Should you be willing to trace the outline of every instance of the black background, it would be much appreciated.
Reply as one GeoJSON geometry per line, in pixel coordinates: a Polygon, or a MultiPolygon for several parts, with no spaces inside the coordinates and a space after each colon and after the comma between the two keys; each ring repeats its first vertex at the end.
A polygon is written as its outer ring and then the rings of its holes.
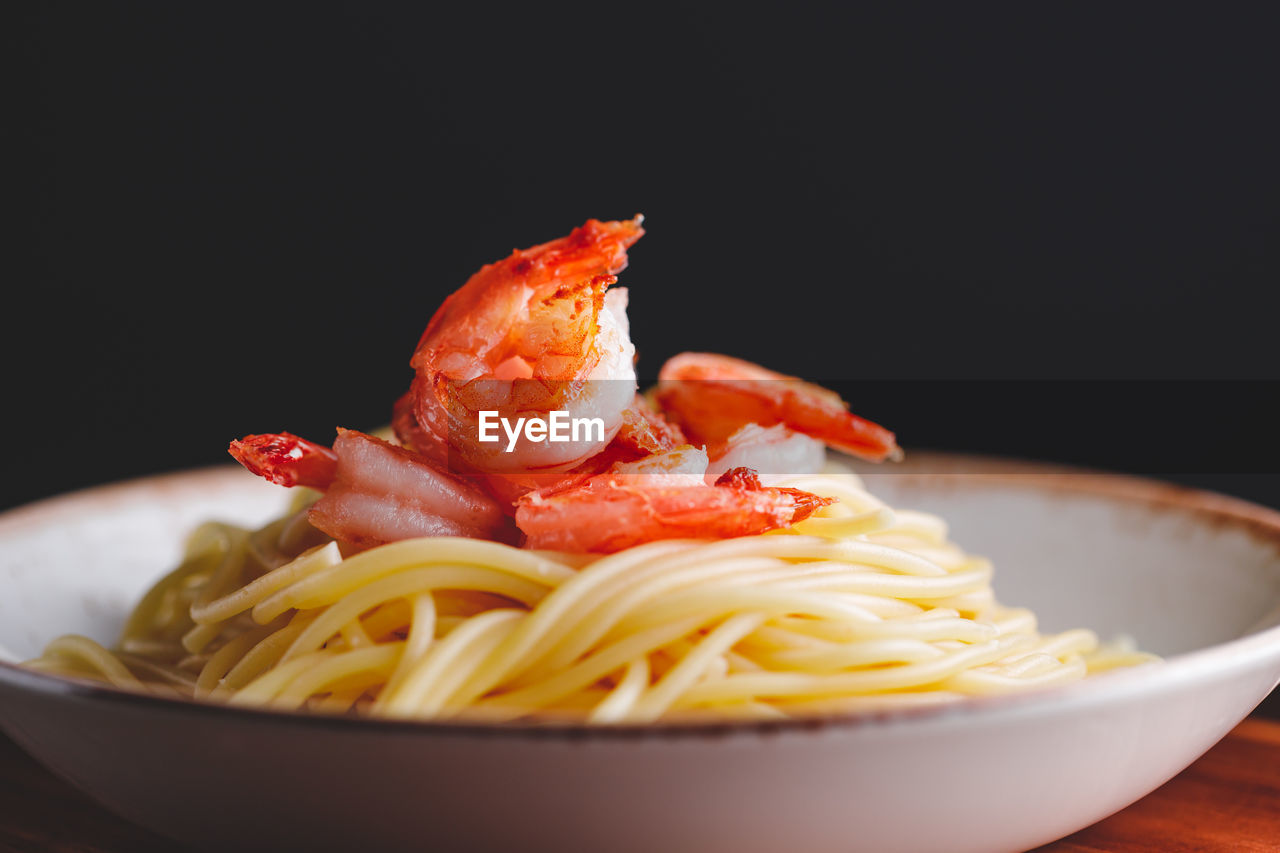
{"type": "Polygon", "coordinates": [[[31,6],[7,35],[22,81],[10,168],[30,188],[6,267],[3,507],[127,477],[223,462],[230,438],[284,429],[328,441],[336,424],[366,429],[387,421],[391,401],[408,385],[410,352],[436,305],[481,264],[564,233],[587,218],[646,216],[647,232],[624,275],[643,376],[686,348],[728,352],[837,386],[860,412],[895,429],[905,446],[988,452],[1164,476],[1280,505],[1278,429],[1280,277],[1274,28],[1262,16],[1214,4],[1183,12],[1160,4],[798,6],[764,5],[500,7],[50,3],[31,6]]]}
{"type": "Polygon", "coordinates": [[[335,425],[374,427],[409,380],[408,356],[436,305],[482,263],[564,233],[584,220],[646,214],[648,234],[631,252],[632,327],[645,376],[681,349],[721,350],[838,386],[862,413],[896,429],[904,445],[990,452],[1173,477],[1277,504],[1278,310],[1276,64],[1269,22],[1236,9],[1066,4],[810,7],[701,4],[674,11],[652,5],[507,8],[373,5],[37,4],[13,31],[26,96],[12,130],[26,146],[12,164],[36,188],[14,245],[35,264],[11,275],[3,346],[8,454],[0,501],[4,507],[90,484],[223,461],[229,438],[284,429],[328,441],[335,425]]]}

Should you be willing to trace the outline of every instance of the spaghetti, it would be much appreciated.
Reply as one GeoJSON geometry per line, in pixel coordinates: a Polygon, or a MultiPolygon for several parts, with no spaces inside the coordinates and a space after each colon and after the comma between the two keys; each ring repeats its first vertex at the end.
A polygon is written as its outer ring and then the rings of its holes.
{"type": "Polygon", "coordinates": [[[1021,691],[1065,683],[1101,670],[1152,659],[1123,645],[1102,646],[1087,629],[1042,636],[1031,611],[999,605],[991,591],[992,565],[948,542],[945,522],[930,514],[889,508],[865,490],[855,474],[829,467],[825,474],[793,477],[787,484],[840,500],[787,529],[718,541],[664,540],[602,556],[527,550],[478,539],[439,537],[399,541],[350,555],[306,522],[305,506],[256,531],[208,523],[191,535],[185,562],[148,592],[134,611],[114,652],[82,637],[59,637],[28,667],[68,675],[93,677],[121,687],[226,703],[403,718],[484,720],[570,720],[596,724],[787,716],[947,702],[968,696],[1021,691]]]}

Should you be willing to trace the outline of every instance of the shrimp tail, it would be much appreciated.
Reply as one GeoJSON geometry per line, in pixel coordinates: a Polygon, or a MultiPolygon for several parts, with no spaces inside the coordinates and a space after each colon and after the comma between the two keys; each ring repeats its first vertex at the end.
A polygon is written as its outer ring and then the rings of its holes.
{"type": "Polygon", "coordinates": [[[338,458],[332,449],[286,432],[275,434],[255,434],[230,442],[229,453],[249,471],[273,483],[287,487],[302,486],[324,491],[336,478],[338,458]]]}
{"type": "Polygon", "coordinates": [[[793,513],[787,523],[794,524],[807,518],[819,509],[837,502],[836,498],[820,496],[800,489],[785,487],[769,487],[763,486],[756,471],[746,467],[735,467],[726,471],[715,480],[714,486],[750,492],[764,492],[778,497],[781,504],[791,503],[793,513]]]}

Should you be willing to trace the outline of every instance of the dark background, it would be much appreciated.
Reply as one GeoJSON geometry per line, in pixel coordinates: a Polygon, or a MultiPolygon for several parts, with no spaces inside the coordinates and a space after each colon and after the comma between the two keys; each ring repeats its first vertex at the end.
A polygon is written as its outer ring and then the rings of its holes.
{"type": "Polygon", "coordinates": [[[989,452],[1172,477],[1280,506],[1277,321],[1280,317],[1275,32],[1262,17],[1216,5],[1184,12],[1156,4],[891,5],[888,9],[701,4],[674,11],[651,5],[456,9],[429,4],[272,7],[36,3],[8,33],[23,91],[7,133],[20,144],[9,165],[34,188],[13,238],[3,336],[6,459],[0,507],[120,478],[223,462],[228,439],[282,428],[327,441],[335,425],[375,427],[409,381],[408,356],[436,305],[482,263],[567,232],[585,219],[645,214],[649,234],[631,252],[632,329],[649,377],[667,356],[688,348],[728,352],[836,385],[862,413],[896,429],[904,445],[989,452]]]}
{"type": "Polygon", "coordinates": [[[1278,423],[1271,410],[1280,388],[1276,50],[1267,21],[1237,11],[1095,6],[894,5],[890,10],[701,5],[674,13],[649,5],[510,10],[491,5],[441,14],[437,4],[345,8],[39,3],[11,51],[25,67],[26,118],[14,127],[31,151],[16,164],[36,185],[16,251],[34,255],[34,270],[12,279],[3,346],[10,453],[0,506],[135,475],[221,462],[231,437],[284,429],[328,441],[335,425],[379,425],[411,377],[407,358],[436,305],[482,263],[564,233],[584,220],[646,214],[648,234],[631,252],[632,325],[645,375],[685,348],[727,352],[839,386],[860,412],[896,429],[905,446],[973,450],[1173,476],[1280,505],[1278,423]]]}

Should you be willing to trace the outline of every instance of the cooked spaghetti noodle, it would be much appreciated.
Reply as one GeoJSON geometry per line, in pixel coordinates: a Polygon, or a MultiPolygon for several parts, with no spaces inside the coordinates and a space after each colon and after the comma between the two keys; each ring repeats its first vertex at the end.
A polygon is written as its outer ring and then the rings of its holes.
{"type": "Polygon", "coordinates": [[[343,556],[338,545],[310,526],[302,508],[256,531],[208,523],[191,535],[185,562],[148,591],[129,619],[115,652],[82,637],[59,637],[29,666],[46,671],[97,678],[121,687],[244,705],[357,713],[386,717],[499,721],[563,719],[593,723],[639,723],[691,719],[762,718],[951,701],[965,696],[1011,692],[1062,684],[1092,672],[1151,659],[1120,645],[1102,646],[1087,629],[1042,636],[1031,611],[999,605],[992,594],[992,565],[949,542],[944,521],[924,513],[891,509],[864,490],[854,474],[831,470],[785,483],[840,500],[788,529],[717,541],[661,540],[604,556],[524,550],[480,539],[420,537],[343,556]]]}

